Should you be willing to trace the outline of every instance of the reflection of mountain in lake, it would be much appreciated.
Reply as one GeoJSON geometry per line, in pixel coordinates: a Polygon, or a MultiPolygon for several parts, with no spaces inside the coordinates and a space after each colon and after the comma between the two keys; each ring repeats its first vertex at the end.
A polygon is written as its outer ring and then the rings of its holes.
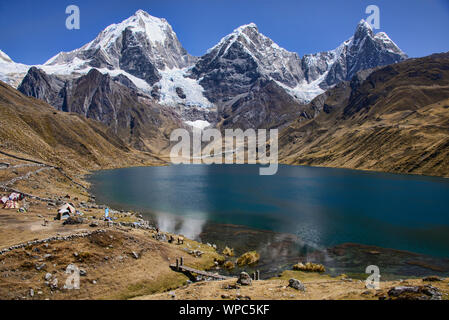
{"type": "Polygon", "coordinates": [[[180,234],[188,238],[193,239],[197,239],[201,233],[204,225],[206,223],[206,219],[202,219],[197,217],[193,218],[176,216],[168,214],[156,214],[156,221],[159,228],[165,232],[180,234]]]}

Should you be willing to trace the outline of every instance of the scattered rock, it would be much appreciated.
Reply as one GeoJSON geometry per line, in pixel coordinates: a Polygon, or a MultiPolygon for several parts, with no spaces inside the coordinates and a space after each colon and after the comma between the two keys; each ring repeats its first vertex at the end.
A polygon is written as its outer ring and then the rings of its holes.
{"type": "Polygon", "coordinates": [[[252,284],[252,280],[248,273],[244,272],[241,272],[237,281],[237,283],[243,285],[248,286],[252,284]]]}
{"type": "Polygon", "coordinates": [[[221,297],[223,299],[228,299],[231,297],[227,294],[222,294],[221,297]]]}
{"type": "Polygon", "coordinates": [[[305,291],[305,287],[303,283],[300,281],[296,279],[293,278],[289,280],[289,287],[293,288],[300,291],[305,291]]]}
{"type": "Polygon", "coordinates": [[[100,225],[96,222],[92,222],[88,225],[91,227],[97,227],[100,225]]]}
{"type": "Polygon", "coordinates": [[[244,296],[240,294],[237,294],[236,296],[236,300],[250,300],[252,299],[248,296],[244,296]]]}
{"type": "Polygon", "coordinates": [[[361,293],[363,295],[371,295],[374,293],[370,290],[367,290],[361,293]]]}
{"type": "Polygon", "coordinates": [[[80,269],[79,272],[80,276],[86,276],[87,275],[87,271],[83,269],[80,269]]]}
{"type": "Polygon", "coordinates": [[[29,297],[34,297],[34,293],[35,294],[33,289],[30,289],[29,295],[31,296],[29,297]]]}
{"type": "Polygon", "coordinates": [[[63,225],[71,225],[82,224],[84,223],[84,219],[78,216],[72,216],[68,218],[63,222],[63,225]]]}
{"type": "Polygon", "coordinates": [[[135,259],[139,259],[139,254],[138,254],[134,251],[133,250],[132,255],[135,259]]]}
{"type": "Polygon", "coordinates": [[[52,274],[50,273],[46,273],[45,277],[43,278],[47,281],[50,281],[52,277],[52,274]]]}
{"type": "Polygon", "coordinates": [[[54,278],[52,282],[50,283],[50,287],[53,291],[54,290],[58,289],[58,279],[56,278],[54,278]]]}
{"type": "Polygon", "coordinates": [[[398,286],[393,288],[388,291],[388,293],[390,300],[442,300],[442,295],[439,289],[430,285],[425,285],[423,286],[398,286]]]}
{"type": "Polygon", "coordinates": [[[39,270],[37,271],[41,270],[46,267],[46,264],[44,263],[40,264],[41,265],[37,264],[36,265],[36,270],[39,270]]]}
{"type": "Polygon", "coordinates": [[[428,276],[422,279],[422,280],[426,282],[432,282],[443,281],[443,279],[437,276],[428,276]]]}
{"type": "Polygon", "coordinates": [[[236,283],[234,284],[229,284],[222,286],[222,289],[227,290],[235,290],[240,288],[240,286],[236,283]]]}

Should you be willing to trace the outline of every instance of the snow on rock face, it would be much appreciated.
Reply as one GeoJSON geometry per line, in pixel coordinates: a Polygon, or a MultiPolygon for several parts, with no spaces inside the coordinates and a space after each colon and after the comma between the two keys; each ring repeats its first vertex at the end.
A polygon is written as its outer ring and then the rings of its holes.
{"type": "Polygon", "coordinates": [[[173,105],[198,106],[206,108],[214,107],[212,103],[204,97],[203,92],[204,89],[199,84],[197,80],[186,77],[187,69],[169,69],[161,72],[161,80],[153,86],[157,88],[159,96],[159,102],[166,105],[173,105]]]}
{"type": "Polygon", "coordinates": [[[246,93],[259,78],[267,78],[275,80],[291,88],[295,87],[304,77],[301,67],[301,61],[297,54],[288,51],[280,47],[270,39],[259,32],[257,26],[252,23],[238,28],[226,36],[215,46],[208,50],[207,54],[200,58],[192,69],[190,76],[199,80],[205,90],[205,94],[208,99],[215,103],[225,102],[240,94],[246,93]]]}
{"type": "Polygon", "coordinates": [[[372,28],[366,21],[362,20],[357,27],[354,36],[335,49],[330,51],[306,55],[301,60],[296,53],[290,52],[280,47],[270,39],[259,32],[257,26],[253,23],[239,27],[230,34],[222,38],[218,44],[207,51],[206,55],[200,58],[191,70],[190,76],[198,80],[203,87],[207,98],[215,104],[221,104],[232,103],[238,96],[249,92],[256,82],[262,79],[273,80],[299,102],[306,103],[310,101],[325,90],[344,80],[350,80],[358,71],[398,62],[405,59],[406,55],[391,41],[385,33],[374,34],[372,28]]]}
{"type": "Polygon", "coordinates": [[[180,43],[170,24],[164,19],[154,17],[142,10],[138,10],[134,15],[118,24],[112,24],[104,30],[92,41],[80,48],[70,52],[63,52],[48,60],[44,65],[66,65],[74,62],[77,57],[79,62],[77,69],[83,69],[87,67],[106,68],[111,70],[120,69],[144,80],[151,85],[160,80],[159,71],[172,68],[183,68],[193,63],[195,59],[187,53],[180,43]]]}
{"type": "Polygon", "coordinates": [[[345,80],[349,80],[359,71],[369,69],[376,67],[399,62],[407,58],[407,55],[403,53],[395,43],[383,32],[374,35],[371,25],[364,20],[360,20],[353,37],[342,43],[340,46],[333,50],[310,55],[305,55],[302,60],[302,64],[308,83],[316,82],[321,77],[321,82],[317,83],[321,89],[326,89],[333,86],[339,82],[345,80]]]}
{"type": "Polygon", "coordinates": [[[16,88],[20,83],[25,74],[29,70],[29,66],[22,64],[14,62],[7,54],[0,50],[0,80],[16,88]]]}
{"type": "Polygon", "coordinates": [[[186,124],[194,128],[198,129],[203,130],[211,125],[211,123],[207,121],[203,120],[198,120],[194,121],[185,121],[186,124]]]}
{"type": "MultiPolygon", "coordinates": [[[[66,78],[76,78],[86,74],[93,68],[113,77],[121,75],[126,76],[141,91],[152,96],[162,104],[178,107],[198,107],[208,109],[227,107],[240,99],[258,100],[251,92],[257,83],[273,81],[298,102],[306,103],[342,80],[348,80],[359,71],[397,62],[403,60],[407,57],[391,39],[383,32],[375,34],[370,25],[363,20],[359,23],[353,36],[335,49],[325,52],[305,55],[302,59],[295,53],[285,50],[261,33],[253,23],[242,26],[223,38],[201,58],[191,57],[182,46],[169,23],[164,19],[154,17],[139,9],[135,14],[120,23],[110,25],[93,40],[80,48],[69,52],[62,52],[37,67],[52,75],[62,75],[66,78]]],[[[13,62],[6,54],[0,51],[0,79],[17,87],[31,66],[13,62]]],[[[187,118],[192,121],[199,119],[187,118]]]]}
{"type": "Polygon", "coordinates": [[[0,50],[0,62],[12,63],[13,62],[12,60],[7,54],[0,50]]]}

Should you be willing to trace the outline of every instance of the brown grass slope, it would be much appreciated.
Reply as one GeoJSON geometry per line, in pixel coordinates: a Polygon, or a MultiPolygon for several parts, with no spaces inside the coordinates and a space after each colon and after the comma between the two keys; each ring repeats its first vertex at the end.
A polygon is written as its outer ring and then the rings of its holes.
{"type": "Polygon", "coordinates": [[[351,82],[343,83],[319,97],[313,103],[320,99],[324,109],[317,118],[307,121],[299,118],[280,134],[280,158],[283,163],[319,166],[338,167],[391,172],[442,176],[449,177],[449,52],[416,59],[412,59],[376,70],[364,80],[354,78],[351,82]]]}
{"type": "Polygon", "coordinates": [[[0,150],[18,155],[25,155],[48,164],[78,171],[88,169],[111,168],[157,161],[147,154],[140,153],[128,148],[121,139],[103,124],[76,114],[57,111],[52,107],[43,101],[25,96],[16,90],[0,81],[0,150]]]}

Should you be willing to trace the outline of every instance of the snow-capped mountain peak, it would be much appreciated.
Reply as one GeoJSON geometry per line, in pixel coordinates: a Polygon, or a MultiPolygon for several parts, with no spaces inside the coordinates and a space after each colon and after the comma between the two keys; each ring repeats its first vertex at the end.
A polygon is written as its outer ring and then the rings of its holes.
{"type": "Polygon", "coordinates": [[[125,29],[130,28],[134,32],[140,32],[145,35],[147,40],[153,44],[158,42],[162,43],[166,40],[169,33],[174,34],[174,33],[170,25],[165,19],[152,16],[142,10],[138,10],[135,14],[122,22],[117,24],[113,24],[109,26],[98,35],[96,39],[86,45],[83,49],[99,48],[97,47],[107,48],[111,45],[120,37],[125,29]]]}
{"type": "Polygon", "coordinates": [[[282,48],[260,32],[256,24],[250,23],[237,28],[223,38],[203,56],[197,62],[191,70],[191,76],[199,81],[205,89],[206,96],[212,102],[229,101],[235,96],[246,93],[257,80],[262,78],[277,81],[288,88],[294,88],[303,77],[301,66],[301,60],[297,54],[286,50],[282,48]],[[220,83],[220,90],[213,89],[220,83]]]}
{"type": "Polygon", "coordinates": [[[3,62],[9,63],[13,63],[13,60],[5,53],[1,50],[0,51],[0,61],[3,62]]]}
{"type": "Polygon", "coordinates": [[[142,10],[138,10],[135,14],[119,23],[110,25],[100,32],[96,38],[82,47],[70,52],[62,52],[46,62],[46,66],[71,64],[74,70],[87,70],[93,67],[101,69],[105,68],[111,70],[122,70],[134,76],[144,80],[151,85],[160,80],[159,71],[175,68],[183,68],[192,64],[195,59],[189,55],[180,43],[170,24],[165,19],[155,17],[142,10]]]}
{"type": "Polygon", "coordinates": [[[361,19],[358,24],[356,30],[356,34],[358,31],[371,32],[371,33],[373,32],[373,28],[372,28],[371,24],[369,24],[366,20],[362,19],[361,19]]]}
{"type": "Polygon", "coordinates": [[[19,63],[14,62],[6,53],[0,50],[0,80],[13,86],[16,88],[21,81],[24,75],[28,70],[29,66],[19,63]]]}
{"type": "MultiPolygon", "coordinates": [[[[138,10],[133,15],[119,23],[111,24],[98,34],[96,38],[79,48],[69,52],[61,52],[39,67],[49,75],[60,75],[67,79],[75,78],[95,68],[103,74],[107,73],[114,77],[121,75],[127,77],[138,90],[151,96],[162,104],[174,106],[197,106],[210,109],[231,105],[237,100],[246,97],[250,100],[258,96],[251,91],[273,82],[295,99],[300,102],[308,102],[319,94],[343,80],[349,80],[358,71],[398,62],[407,57],[392,40],[383,32],[375,34],[370,24],[363,20],[359,22],[353,35],[334,50],[306,55],[301,59],[297,53],[288,51],[260,32],[257,24],[251,23],[240,26],[224,37],[201,58],[191,57],[182,46],[171,26],[165,19],[155,17],[142,10],[138,10]]],[[[0,78],[16,86],[31,66],[14,63],[7,55],[0,51],[0,78]]]]}

